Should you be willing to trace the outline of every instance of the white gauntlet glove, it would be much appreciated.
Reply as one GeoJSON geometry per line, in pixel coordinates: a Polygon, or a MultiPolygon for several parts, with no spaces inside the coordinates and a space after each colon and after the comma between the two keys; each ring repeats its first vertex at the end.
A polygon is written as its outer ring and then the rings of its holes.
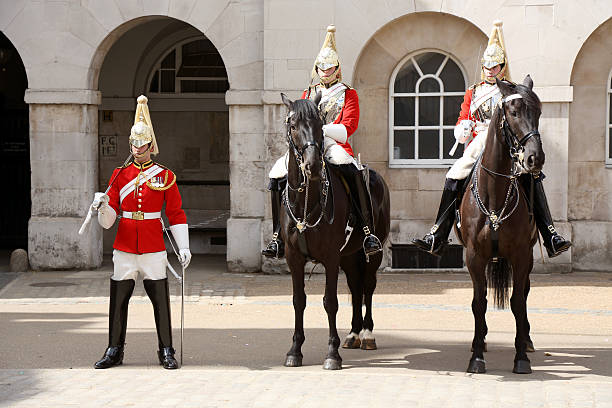
{"type": "Polygon", "coordinates": [[[472,120],[462,120],[454,127],[454,136],[456,140],[455,144],[449,152],[449,156],[453,156],[459,144],[463,144],[467,143],[472,140],[473,135],[473,131],[475,124],[472,120]]]}
{"type": "Polygon", "coordinates": [[[323,126],[323,132],[324,136],[332,139],[340,143],[346,143],[348,137],[346,127],[341,124],[328,124],[323,126]]]}
{"type": "Polygon", "coordinates": [[[109,229],[114,223],[116,219],[116,213],[113,208],[108,205],[109,200],[109,196],[104,193],[96,192],[92,203],[92,207],[98,210],[98,223],[105,229],[109,229]]]}
{"type": "Polygon", "coordinates": [[[172,226],[171,224],[170,229],[178,248],[179,261],[184,268],[187,268],[190,262],[192,256],[189,247],[189,241],[188,224],[177,224],[172,226]]]}
{"type": "Polygon", "coordinates": [[[96,192],[94,196],[94,199],[91,205],[94,209],[99,209],[102,204],[108,204],[109,200],[109,196],[104,193],[100,192],[96,192]]]}

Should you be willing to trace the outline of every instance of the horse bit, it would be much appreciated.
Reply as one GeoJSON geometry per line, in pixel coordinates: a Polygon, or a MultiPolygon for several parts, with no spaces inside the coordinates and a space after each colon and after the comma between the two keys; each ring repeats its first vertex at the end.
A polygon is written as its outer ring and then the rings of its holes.
{"type": "Polygon", "coordinates": [[[498,230],[502,222],[509,218],[513,214],[517,207],[519,202],[519,191],[517,178],[521,173],[520,167],[524,168],[523,164],[524,158],[524,147],[527,141],[532,137],[536,135],[540,135],[538,130],[533,130],[528,133],[520,140],[508,125],[505,112],[505,103],[512,100],[522,98],[521,94],[512,94],[501,100],[500,105],[503,113],[502,122],[499,129],[503,132],[506,143],[509,147],[512,161],[512,169],[510,175],[495,172],[482,165],[482,153],[477,161],[477,167],[480,167],[491,175],[503,177],[509,179],[510,181],[503,206],[499,211],[488,211],[481,199],[478,188],[478,168],[474,173],[474,182],[472,187],[472,191],[481,212],[487,217],[491,227],[494,231],[498,230]],[[511,211],[504,215],[512,195],[513,190],[516,194],[517,199],[511,211]]]}
{"type": "Polygon", "coordinates": [[[314,141],[310,141],[303,146],[301,150],[296,147],[291,136],[291,129],[289,125],[290,118],[294,112],[289,112],[286,118],[285,122],[287,126],[287,131],[286,135],[287,141],[296,158],[296,161],[301,172],[301,177],[302,181],[297,188],[292,188],[288,180],[283,199],[288,213],[294,222],[299,233],[303,232],[308,228],[313,228],[317,226],[324,216],[327,203],[329,186],[329,180],[327,176],[327,170],[324,159],[323,142],[320,147],[314,141]],[[322,165],[322,170],[321,174],[322,186],[321,194],[324,199],[320,202],[321,208],[320,215],[314,224],[310,224],[307,220],[308,216],[307,212],[308,204],[310,179],[306,172],[306,164],[303,158],[304,152],[311,146],[319,147],[322,165]],[[295,191],[300,193],[305,191],[304,210],[302,220],[298,219],[294,214],[291,208],[291,203],[289,199],[289,190],[295,191]]]}

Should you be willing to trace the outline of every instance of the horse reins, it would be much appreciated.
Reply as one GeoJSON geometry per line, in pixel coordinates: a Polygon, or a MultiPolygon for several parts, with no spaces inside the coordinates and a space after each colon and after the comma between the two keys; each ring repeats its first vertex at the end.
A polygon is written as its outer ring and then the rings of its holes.
{"type": "Polygon", "coordinates": [[[505,103],[514,99],[522,98],[521,94],[512,94],[501,100],[501,107],[503,114],[500,128],[503,132],[504,138],[510,150],[510,156],[512,160],[512,167],[511,174],[504,174],[493,171],[482,165],[482,155],[479,157],[474,174],[474,181],[472,191],[477,203],[479,209],[487,217],[492,229],[496,232],[503,221],[509,218],[514,212],[518,206],[519,200],[519,191],[517,177],[522,173],[518,166],[522,166],[525,144],[530,138],[536,135],[540,135],[538,130],[532,130],[520,139],[516,135],[510,127],[506,118],[505,109],[505,103]],[[488,210],[483,203],[478,190],[478,167],[482,168],[488,173],[492,175],[506,178],[510,180],[504,204],[499,211],[488,210]],[[513,209],[506,214],[505,213],[514,191],[516,195],[516,200],[513,209]]]}
{"type": "Polygon", "coordinates": [[[284,198],[288,214],[296,224],[297,231],[301,233],[308,228],[315,228],[320,222],[324,215],[328,197],[329,181],[327,175],[327,169],[325,165],[323,143],[319,146],[315,141],[309,141],[299,149],[293,142],[291,135],[291,129],[288,123],[293,112],[289,112],[286,118],[287,131],[286,136],[288,143],[295,156],[296,161],[301,172],[301,177],[302,181],[297,188],[291,187],[288,180],[284,198]],[[321,179],[321,192],[322,200],[320,200],[321,211],[318,218],[315,223],[311,224],[307,221],[309,214],[307,213],[308,205],[310,179],[305,170],[305,165],[303,157],[305,150],[312,146],[317,147],[320,152],[322,166],[321,179]],[[289,199],[289,190],[295,191],[300,193],[305,191],[304,210],[302,220],[298,219],[294,214],[291,208],[291,203],[289,199]]]}

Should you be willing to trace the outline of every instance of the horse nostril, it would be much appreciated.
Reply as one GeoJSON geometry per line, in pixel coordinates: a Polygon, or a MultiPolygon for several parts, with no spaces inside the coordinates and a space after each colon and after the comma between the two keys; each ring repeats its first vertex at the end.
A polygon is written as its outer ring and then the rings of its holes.
{"type": "Polygon", "coordinates": [[[527,160],[527,163],[529,167],[534,167],[535,163],[535,157],[534,155],[530,155],[527,160]]]}

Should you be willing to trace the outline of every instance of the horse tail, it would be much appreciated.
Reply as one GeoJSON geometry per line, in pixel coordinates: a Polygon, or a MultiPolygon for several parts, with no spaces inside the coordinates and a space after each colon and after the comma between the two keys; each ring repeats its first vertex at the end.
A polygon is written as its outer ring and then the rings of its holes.
{"type": "Polygon", "coordinates": [[[510,280],[512,273],[512,268],[509,262],[504,258],[497,258],[489,262],[487,266],[487,277],[489,288],[493,290],[493,297],[495,306],[499,309],[503,309],[507,307],[509,298],[509,292],[510,280]]]}

